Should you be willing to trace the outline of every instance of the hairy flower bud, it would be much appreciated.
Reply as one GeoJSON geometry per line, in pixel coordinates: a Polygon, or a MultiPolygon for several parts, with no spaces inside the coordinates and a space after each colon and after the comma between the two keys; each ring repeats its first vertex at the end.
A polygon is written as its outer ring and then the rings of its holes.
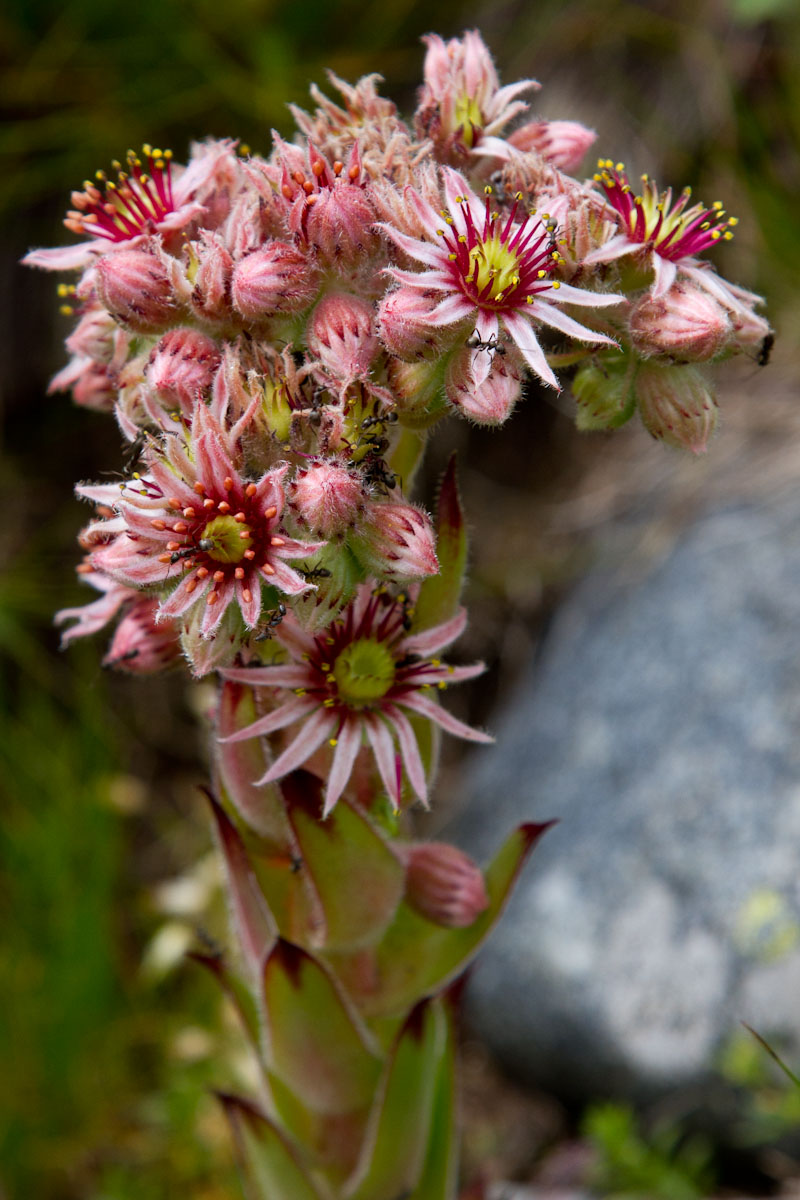
{"type": "Polygon", "coordinates": [[[572,121],[532,121],[521,126],[509,136],[508,141],[516,149],[523,152],[536,152],[562,171],[571,173],[577,170],[584,156],[596,139],[596,133],[579,123],[572,121]]]}
{"type": "Polygon", "coordinates": [[[182,655],[177,624],[172,621],[156,622],[156,614],[159,604],[157,599],[143,598],[136,601],[120,621],[102,665],[135,674],[151,674],[162,670],[176,662],[182,655]]]}
{"type": "Polygon", "coordinates": [[[201,243],[194,248],[198,260],[198,264],[190,300],[192,309],[199,318],[214,322],[227,320],[230,316],[230,302],[229,295],[233,261],[227,249],[215,238],[207,234],[201,243]]]}
{"type": "Polygon", "coordinates": [[[704,377],[697,369],[687,366],[660,366],[649,363],[640,367],[636,377],[636,396],[642,421],[653,437],[679,449],[687,449],[696,454],[704,453],[709,439],[715,428],[718,414],[717,404],[704,377]]]}
{"type": "Polygon", "coordinates": [[[322,363],[326,370],[345,385],[365,376],[379,348],[378,340],[373,331],[373,311],[370,305],[356,296],[343,293],[333,293],[324,297],[316,307],[309,322],[307,337],[309,349],[322,363]]]}
{"type": "Polygon", "coordinates": [[[317,462],[308,467],[301,467],[287,490],[290,506],[300,522],[317,536],[324,539],[340,536],[353,526],[365,507],[366,493],[363,483],[355,473],[331,462],[317,462]]]}
{"type": "Polygon", "coordinates": [[[381,339],[391,353],[406,361],[412,361],[436,351],[453,338],[452,329],[448,330],[431,326],[429,316],[439,299],[435,296],[410,287],[401,287],[388,293],[381,302],[378,311],[378,328],[381,339]]]}
{"type": "Polygon", "coordinates": [[[210,387],[221,358],[216,342],[198,331],[184,328],[171,331],[164,335],[151,352],[144,374],[146,380],[161,401],[167,405],[178,406],[190,416],[194,402],[210,387]]]}
{"type": "Polygon", "coordinates": [[[66,339],[66,346],[71,354],[92,359],[99,364],[107,364],[113,356],[115,345],[115,335],[122,336],[115,321],[106,311],[100,308],[93,308],[83,314],[73,333],[66,339]]]}
{"type": "Polygon", "coordinates": [[[410,428],[425,429],[441,418],[446,410],[443,385],[444,371],[444,360],[436,358],[405,362],[398,358],[390,358],[388,362],[388,376],[400,422],[410,428]]]}
{"type": "Polygon", "coordinates": [[[725,310],[705,291],[683,281],[673,285],[664,296],[657,298],[648,293],[635,306],[630,317],[630,333],[633,346],[642,357],[664,355],[676,360],[691,361],[707,361],[724,349],[731,333],[731,323],[725,310]]]}
{"type": "Polygon", "coordinates": [[[322,189],[305,201],[305,233],[309,243],[325,263],[346,271],[361,267],[366,259],[375,253],[380,245],[380,239],[373,229],[376,215],[362,187],[344,183],[339,183],[330,189],[322,189]]]}
{"type": "Polygon", "coordinates": [[[634,414],[636,397],[633,385],[635,364],[629,357],[620,362],[615,359],[605,360],[601,364],[589,363],[580,367],[572,382],[572,391],[577,405],[576,426],[580,431],[608,430],[621,426],[634,414]]]}
{"type": "Polygon", "coordinates": [[[521,373],[513,358],[503,346],[480,350],[466,348],[452,359],[447,370],[445,386],[448,399],[460,410],[478,424],[492,426],[500,425],[508,418],[521,394],[521,373]],[[489,356],[489,362],[475,361],[475,357],[482,354],[489,356]]]}
{"type": "Polygon", "coordinates": [[[171,281],[163,264],[157,256],[142,250],[132,249],[118,251],[102,256],[98,261],[96,269],[97,290],[102,302],[115,321],[138,333],[150,333],[159,332],[174,322],[176,315],[176,303],[171,281]]]}
{"type": "Polygon", "coordinates": [[[78,405],[95,411],[106,412],[113,412],[117,396],[117,388],[109,375],[107,367],[98,365],[88,362],[78,378],[74,382],[72,389],[73,400],[78,405]]]}
{"type": "Polygon", "coordinates": [[[307,256],[295,247],[279,241],[273,241],[266,246],[245,256],[235,267],[231,287],[232,302],[237,311],[250,321],[259,321],[279,313],[287,314],[301,311],[309,306],[318,291],[318,272],[307,256]]]}
{"type": "Polygon", "coordinates": [[[367,571],[384,581],[400,583],[438,573],[439,567],[435,549],[435,537],[433,527],[427,514],[407,503],[388,501],[373,503],[368,509],[350,542],[351,548],[367,571]]]}
{"type": "Polygon", "coordinates": [[[405,847],[406,869],[406,899],[410,905],[429,920],[446,927],[461,928],[471,925],[490,904],[482,873],[473,860],[457,847],[445,843],[431,842],[405,847]]]}

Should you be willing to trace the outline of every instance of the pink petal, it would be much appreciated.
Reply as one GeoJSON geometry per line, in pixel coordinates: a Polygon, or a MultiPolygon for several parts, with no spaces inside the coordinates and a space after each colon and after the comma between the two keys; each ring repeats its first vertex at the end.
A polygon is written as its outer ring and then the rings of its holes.
{"type": "Polygon", "coordinates": [[[181,615],[203,596],[211,584],[211,579],[205,579],[198,582],[194,571],[185,577],[168,598],[160,606],[158,612],[158,619],[174,618],[181,615]],[[192,580],[196,586],[190,587],[192,580]]]}
{"type": "Polygon", "coordinates": [[[402,648],[405,653],[416,654],[426,657],[448,646],[459,637],[466,627],[468,617],[466,609],[462,607],[455,616],[443,623],[403,639],[402,648]]]}
{"type": "Polygon", "coordinates": [[[427,789],[427,782],[417,740],[410,723],[404,714],[394,705],[386,705],[385,711],[393,723],[398,736],[400,748],[408,779],[421,802],[428,808],[427,789]]]}
{"type": "Polygon", "coordinates": [[[328,815],[341,795],[349,779],[352,768],[361,746],[362,730],[362,722],[357,716],[351,716],[345,722],[339,733],[328,780],[323,811],[323,818],[328,815]]]}
{"type": "Polygon", "coordinates": [[[428,697],[418,692],[404,698],[399,702],[405,707],[426,717],[440,726],[447,732],[466,740],[483,743],[491,743],[495,741],[493,737],[471,727],[459,720],[428,697]]]}
{"type": "Polygon", "coordinates": [[[393,742],[389,732],[381,720],[372,714],[367,714],[364,719],[365,726],[383,784],[395,808],[398,809],[400,804],[400,785],[397,775],[397,760],[393,742]]]}
{"type": "MultiPolygon", "coordinates": [[[[225,737],[219,739],[220,742],[233,743],[272,733],[283,728],[313,711],[316,706],[316,702],[308,697],[294,697],[251,724],[225,737]]],[[[235,672],[224,672],[226,678],[235,677],[235,672]]]]}
{"type": "Polygon", "coordinates": [[[275,781],[298,767],[309,758],[327,737],[331,736],[336,726],[337,718],[326,709],[320,708],[303,723],[297,736],[283,752],[258,783],[262,784],[275,781]]]}
{"type": "Polygon", "coordinates": [[[603,334],[584,326],[553,305],[546,302],[537,300],[531,305],[527,309],[537,320],[581,341],[602,343],[607,345],[618,346],[615,340],[603,334]]]}
{"type": "Polygon", "coordinates": [[[262,602],[261,580],[255,572],[250,572],[250,577],[235,581],[235,593],[238,604],[246,625],[251,629],[255,627],[260,617],[262,602]],[[244,596],[244,591],[248,591],[249,599],[244,596]]]}
{"type": "Polygon", "coordinates": [[[540,345],[530,322],[524,319],[521,314],[509,312],[505,314],[503,318],[505,327],[511,335],[531,370],[545,382],[556,389],[561,390],[555,375],[547,362],[546,357],[540,345]]]}
{"type": "Polygon", "coordinates": [[[301,665],[289,664],[282,665],[278,664],[273,666],[257,667],[228,668],[222,672],[224,678],[252,685],[272,687],[302,687],[309,682],[309,674],[307,668],[301,665]]]}
{"type": "Polygon", "coordinates": [[[605,307],[618,304],[626,300],[625,296],[611,293],[600,293],[576,287],[562,282],[558,288],[546,293],[546,299],[562,303],[592,307],[605,307]]]}

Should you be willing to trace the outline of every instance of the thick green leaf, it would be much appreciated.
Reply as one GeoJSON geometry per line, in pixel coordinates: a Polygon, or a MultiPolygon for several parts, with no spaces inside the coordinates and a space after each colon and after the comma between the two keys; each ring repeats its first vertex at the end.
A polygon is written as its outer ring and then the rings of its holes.
{"type": "Polygon", "coordinates": [[[402,1013],[420,997],[437,992],[464,970],[501,914],[519,872],[530,851],[551,823],[521,825],[505,842],[485,872],[489,907],[471,926],[454,929],[437,925],[420,915],[405,902],[401,903],[394,921],[375,950],[371,970],[366,970],[363,959],[341,955],[328,955],[335,972],[362,1012],[370,1018],[402,1013]]]}
{"type": "Polygon", "coordinates": [[[302,1164],[296,1152],[285,1137],[270,1120],[249,1103],[231,1095],[218,1094],[232,1130],[237,1152],[237,1158],[248,1200],[324,1200],[324,1194],[316,1185],[302,1164]]]}
{"type": "Polygon", "coordinates": [[[241,1020],[245,1031],[256,1053],[260,1053],[260,1040],[259,1017],[256,1002],[252,994],[240,977],[230,970],[223,956],[218,954],[208,955],[193,952],[186,955],[189,959],[206,969],[214,978],[233,1005],[241,1020]]]}
{"type": "Polygon", "coordinates": [[[442,1000],[445,1023],[445,1039],[438,1066],[432,1109],[428,1145],[421,1178],[409,1200],[455,1200],[458,1182],[458,1134],[456,1118],[456,1033],[453,1006],[446,995],[442,1000]]]}
{"type": "Polygon", "coordinates": [[[401,862],[367,816],[344,799],[340,799],[333,811],[323,822],[319,820],[320,805],[319,784],[315,789],[294,789],[288,808],[288,816],[296,837],[302,862],[301,870],[309,873],[325,914],[325,947],[334,949],[355,948],[374,943],[393,918],[404,891],[405,871],[401,862]]]}
{"type": "Polygon", "coordinates": [[[280,939],[265,964],[263,982],[263,1008],[266,1030],[269,1069],[314,1113],[347,1114],[369,1105],[383,1062],[376,1043],[335,982],[327,968],[299,947],[280,939]]]}
{"type": "Polygon", "coordinates": [[[213,753],[215,787],[223,803],[249,827],[277,848],[285,847],[287,842],[286,820],[279,794],[274,786],[256,786],[254,781],[262,777],[270,765],[265,740],[261,738],[247,739],[241,742],[225,743],[218,740],[247,726],[257,719],[253,689],[243,684],[227,681],[220,688],[213,753]]]}
{"type": "Polygon", "coordinates": [[[254,977],[258,978],[266,955],[274,944],[277,933],[277,927],[253,872],[245,847],[237,830],[212,795],[208,794],[227,877],[227,894],[231,908],[234,928],[244,961],[254,977]]]}
{"type": "Polygon", "coordinates": [[[281,1126],[304,1151],[316,1170],[323,1172],[327,1181],[338,1187],[353,1172],[362,1145],[369,1108],[364,1108],[348,1114],[335,1114],[314,1112],[300,1102],[287,1086],[275,1075],[268,1073],[267,1080],[276,1116],[281,1126]]]}
{"type": "Polygon", "coordinates": [[[430,628],[451,618],[457,611],[462,590],[467,558],[467,535],[456,477],[455,455],[452,455],[440,484],[436,517],[437,551],[440,567],[439,574],[425,580],[420,589],[413,624],[414,631],[430,628]]]}
{"type": "Polygon", "coordinates": [[[425,1162],[429,1139],[433,1104],[440,1064],[447,1039],[447,1024],[442,1007],[442,1001],[421,1002],[414,1008],[404,1024],[391,1054],[370,1118],[358,1165],[342,1191],[347,1200],[396,1200],[411,1193],[419,1182],[425,1162]]]}

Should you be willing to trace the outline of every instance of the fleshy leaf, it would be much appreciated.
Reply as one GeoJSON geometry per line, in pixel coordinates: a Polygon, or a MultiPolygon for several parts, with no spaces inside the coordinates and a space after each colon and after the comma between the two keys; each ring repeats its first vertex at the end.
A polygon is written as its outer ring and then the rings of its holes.
{"type": "Polygon", "coordinates": [[[248,1102],[227,1094],[218,1094],[233,1132],[239,1166],[248,1200],[323,1200],[323,1195],[302,1165],[296,1152],[285,1137],[266,1116],[248,1102]]]}
{"type": "Polygon", "coordinates": [[[255,708],[253,691],[250,687],[227,680],[221,686],[217,713],[214,750],[215,784],[221,798],[248,826],[277,847],[285,847],[287,839],[286,820],[279,794],[275,788],[266,785],[256,786],[254,781],[264,775],[270,764],[263,739],[253,738],[238,742],[223,742],[219,740],[254,722],[259,715],[255,708]]]}
{"type": "Polygon", "coordinates": [[[412,1194],[420,1179],[426,1157],[431,1124],[432,1109],[440,1063],[447,1038],[446,1022],[440,1001],[421,1002],[412,1011],[401,1030],[390,1057],[371,1113],[358,1165],[342,1191],[347,1200],[392,1200],[412,1194]]]}
{"type": "Polygon", "coordinates": [[[208,793],[227,876],[227,893],[230,899],[234,928],[246,964],[255,977],[259,976],[265,956],[273,945],[277,934],[277,927],[256,878],[240,835],[217,801],[208,793]]]}
{"type": "Polygon", "coordinates": [[[463,584],[467,555],[467,537],[456,477],[455,454],[452,454],[442,480],[439,492],[436,518],[437,554],[440,565],[440,574],[426,579],[420,588],[413,625],[414,632],[430,628],[451,618],[457,611],[463,584]]]}
{"type": "Polygon", "coordinates": [[[458,1134],[456,1118],[456,1043],[455,1016],[449,995],[441,998],[446,1025],[444,1045],[438,1065],[426,1157],[420,1180],[409,1200],[455,1200],[458,1181],[458,1134]]]}
{"type": "Polygon", "coordinates": [[[333,811],[324,821],[320,821],[321,785],[314,777],[309,777],[317,787],[285,788],[288,816],[295,833],[304,870],[309,872],[325,913],[326,923],[326,948],[355,948],[374,942],[392,920],[404,892],[405,872],[403,865],[367,817],[344,798],[340,799],[333,811]]]}
{"type": "Polygon", "coordinates": [[[263,982],[263,1007],[267,1038],[269,1067],[311,1111],[332,1114],[349,1113],[369,1105],[382,1063],[377,1046],[358,1015],[351,1007],[326,967],[300,948],[280,939],[265,964],[263,982]]]}
{"type": "Polygon", "coordinates": [[[222,955],[218,954],[209,955],[192,952],[187,955],[188,959],[206,969],[215,979],[238,1013],[245,1031],[256,1053],[260,1053],[260,1043],[259,1018],[255,1001],[250,991],[243,982],[241,978],[231,971],[222,955]]]}
{"type": "Polygon", "coordinates": [[[336,973],[363,1014],[369,1018],[400,1013],[421,996],[434,994],[464,970],[501,914],[519,872],[530,851],[552,822],[522,825],[506,840],[485,872],[486,888],[490,903],[486,911],[470,926],[457,929],[436,925],[402,902],[394,920],[376,949],[371,971],[365,971],[364,961],[354,956],[331,955],[330,960],[336,973]]]}

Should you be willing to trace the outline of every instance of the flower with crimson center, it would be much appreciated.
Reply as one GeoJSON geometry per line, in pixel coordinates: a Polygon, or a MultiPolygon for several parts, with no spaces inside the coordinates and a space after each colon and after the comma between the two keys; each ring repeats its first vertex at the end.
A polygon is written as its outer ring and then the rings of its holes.
{"type": "MultiPolygon", "coordinates": [[[[159,618],[177,618],[201,602],[206,606],[200,628],[204,638],[213,635],[230,603],[237,603],[246,625],[252,629],[259,620],[262,604],[262,581],[292,595],[309,590],[308,582],[283,560],[304,557],[322,548],[324,542],[305,543],[289,537],[279,527],[285,500],[282,482],[289,465],[284,464],[270,470],[257,482],[245,480],[234,466],[223,432],[203,404],[197,405],[191,438],[192,456],[177,437],[168,439],[164,458],[152,456],[146,476],[125,485],[116,506],[118,517],[108,527],[117,537],[91,554],[92,566],[131,586],[165,585],[181,574],[181,582],[160,605],[159,618]]],[[[79,493],[91,499],[106,489],[79,488],[79,493]]]]}
{"type": "Polygon", "coordinates": [[[718,279],[707,265],[699,263],[695,256],[721,240],[730,240],[738,218],[725,218],[722,202],[717,201],[709,209],[698,203],[688,207],[692,189],[685,188],[673,206],[671,187],[662,193],[647,175],[642,176],[643,192],[641,196],[634,194],[622,163],[613,164],[611,160],[600,159],[594,181],[601,186],[609,203],[621,218],[622,230],[584,259],[586,265],[607,262],[631,254],[645,252],[651,256],[655,277],[653,296],[657,298],[665,294],[675,281],[679,268],[730,308],[732,298],[726,285],[722,285],[723,298],[710,278],[718,279]]]}
{"type": "Polygon", "coordinates": [[[64,223],[68,229],[90,239],[76,245],[48,250],[31,251],[23,260],[26,264],[52,270],[69,270],[85,267],[98,255],[123,245],[130,246],[153,234],[168,235],[183,228],[205,210],[196,195],[212,178],[224,159],[231,156],[232,142],[220,141],[197,147],[189,166],[174,172],[171,151],[144,145],[141,156],[130,150],[127,155],[125,170],[119,161],[112,164],[117,173],[117,181],[110,180],[104,171],[98,171],[94,180],[84,180],[83,190],[72,192],[73,209],[69,211],[64,223]]]}
{"type": "Polygon", "coordinates": [[[223,672],[226,678],[265,689],[291,689],[294,695],[257,721],[224,740],[237,741],[273,733],[301,720],[303,725],[258,784],[275,781],[300,766],[326,741],[333,750],[323,814],[329,813],[344,790],[365,736],[371,746],[384,787],[395,807],[400,806],[403,770],[420,801],[427,803],[426,775],[416,738],[407,713],[422,716],[459,738],[486,743],[493,739],[450,715],[428,693],[476,676],[485,670],[483,663],[460,667],[449,666],[433,656],[460,636],[467,622],[464,610],[445,623],[416,634],[407,633],[408,604],[363,584],[346,612],[317,636],[304,631],[289,613],[274,635],[289,654],[290,662],[271,666],[236,668],[223,672]]]}
{"type": "MultiPolygon", "coordinates": [[[[491,208],[489,193],[482,203],[457,172],[444,167],[445,189],[448,206],[440,215],[410,187],[405,195],[414,207],[429,240],[415,239],[383,224],[382,228],[401,250],[428,269],[416,273],[392,268],[389,273],[405,287],[444,294],[426,318],[430,326],[441,327],[472,319],[479,343],[494,348],[499,342],[501,323],[518,347],[527,364],[545,382],[558,389],[558,382],[536,337],[532,321],[548,325],[572,337],[592,343],[617,344],[609,337],[582,325],[554,306],[554,302],[595,307],[619,304],[625,297],[585,291],[550,278],[559,257],[553,242],[553,228],[531,214],[517,220],[519,198],[506,217],[491,208]]],[[[489,375],[492,353],[476,355],[475,384],[478,388],[489,375]]]]}

